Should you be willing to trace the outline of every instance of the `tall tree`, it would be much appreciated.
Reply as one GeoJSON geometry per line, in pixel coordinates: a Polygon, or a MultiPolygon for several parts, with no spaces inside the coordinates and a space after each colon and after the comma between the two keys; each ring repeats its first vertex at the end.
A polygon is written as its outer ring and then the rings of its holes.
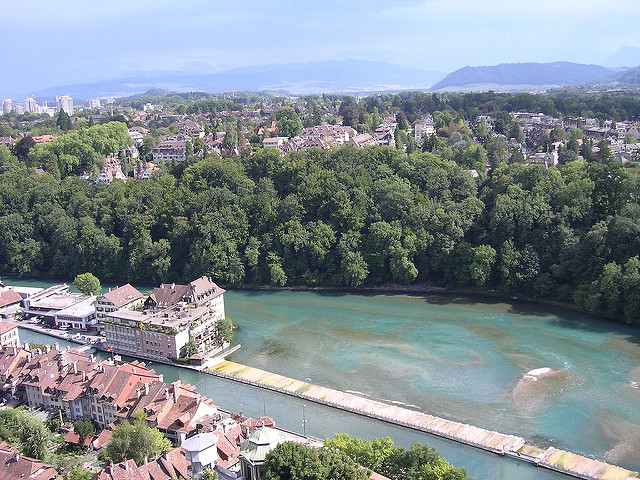
{"type": "Polygon", "coordinates": [[[281,107],[275,115],[276,124],[278,125],[281,136],[293,137],[299,134],[303,128],[301,120],[295,111],[290,107],[281,107]]]}
{"type": "Polygon", "coordinates": [[[56,125],[63,131],[65,132],[71,129],[72,125],[69,115],[63,110],[61,108],[57,115],[56,121],[56,125]]]}

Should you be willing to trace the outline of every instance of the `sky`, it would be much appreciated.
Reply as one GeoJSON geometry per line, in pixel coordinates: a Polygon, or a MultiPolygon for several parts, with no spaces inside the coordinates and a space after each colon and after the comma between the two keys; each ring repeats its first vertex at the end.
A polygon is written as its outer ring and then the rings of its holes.
{"type": "Polygon", "coordinates": [[[566,61],[601,64],[623,46],[640,47],[640,35],[637,30],[637,0],[326,0],[322,1],[290,0],[263,1],[219,0],[0,0],[0,54],[3,62],[0,71],[0,97],[61,85],[107,80],[129,75],[133,72],[158,70],[197,73],[213,73],[236,67],[329,60],[355,59],[381,61],[417,69],[448,73],[464,66],[494,65],[499,63],[566,61]]]}

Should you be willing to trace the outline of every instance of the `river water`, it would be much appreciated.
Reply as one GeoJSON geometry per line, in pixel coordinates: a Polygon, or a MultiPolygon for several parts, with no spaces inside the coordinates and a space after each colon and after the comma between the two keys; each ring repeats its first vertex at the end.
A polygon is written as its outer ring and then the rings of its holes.
{"type": "MultiPolygon", "coordinates": [[[[300,292],[264,292],[230,291],[224,296],[227,313],[238,327],[235,342],[243,344],[232,360],[333,388],[360,392],[378,399],[394,400],[418,407],[425,412],[516,435],[546,446],[552,445],[636,470],[640,469],[640,345],[640,329],[605,322],[583,314],[534,305],[442,296],[385,294],[370,295],[300,292]],[[553,368],[552,375],[522,380],[527,372],[545,367],[553,368]]],[[[363,437],[389,436],[401,446],[419,442],[433,444],[453,465],[466,467],[474,479],[531,479],[564,477],[525,464],[337,410],[307,403],[305,409],[308,433],[320,437],[342,431],[363,437]]],[[[200,392],[211,397],[223,408],[258,416],[266,410],[282,427],[300,431],[303,401],[170,366],[153,365],[169,381],[179,379],[197,386],[200,392]]],[[[21,339],[40,342],[39,335],[22,330],[21,339]]],[[[5,277],[5,283],[30,283],[5,277]]]]}

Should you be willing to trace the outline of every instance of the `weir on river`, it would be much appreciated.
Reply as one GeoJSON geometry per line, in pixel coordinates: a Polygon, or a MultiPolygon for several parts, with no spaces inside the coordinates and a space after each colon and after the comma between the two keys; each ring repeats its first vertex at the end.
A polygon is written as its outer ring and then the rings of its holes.
{"type": "Polygon", "coordinates": [[[554,470],[580,478],[592,480],[625,480],[638,477],[637,473],[612,465],[551,447],[545,450],[527,445],[523,438],[505,434],[441,418],[395,405],[385,403],[358,395],[316,385],[229,361],[224,361],[204,371],[213,375],[268,389],[409,428],[421,431],[498,454],[512,456],[554,470]]]}

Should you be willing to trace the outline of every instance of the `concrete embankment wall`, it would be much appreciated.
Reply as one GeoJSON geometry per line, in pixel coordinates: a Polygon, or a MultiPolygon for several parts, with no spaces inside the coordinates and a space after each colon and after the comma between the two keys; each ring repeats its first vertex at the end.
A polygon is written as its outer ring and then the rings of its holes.
{"type": "Polygon", "coordinates": [[[636,473],[613,465],[552,448],[545,450],[529,446],[523,438],[505,434],[441,418],[420,412],[370,399],[354,394],[323,387],[233,362],[226,361],[202,371],[216,376],[267,389],[401,426],[424,432],[501,455],[506,455],[575,477],[591,480],[625,480],[638,477],[636,473]]]}

